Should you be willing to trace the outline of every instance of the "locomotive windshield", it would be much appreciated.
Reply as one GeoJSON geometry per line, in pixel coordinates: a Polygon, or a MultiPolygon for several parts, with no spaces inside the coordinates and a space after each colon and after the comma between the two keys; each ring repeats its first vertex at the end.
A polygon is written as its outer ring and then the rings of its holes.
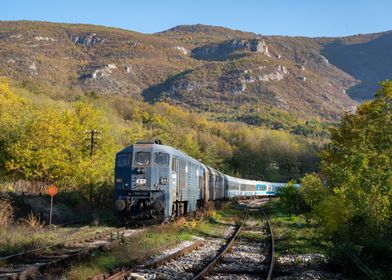
{"type": "Polygon", "coordinates": [[[135,164],[139,166],[148,165],[150,164],[150,153],[148,152],[137,152],[135,155],[135,164]]]}
{"type": "Polygon", "coordinates": [[[131,165],[130,164],[130,154],[128,153],[124,153],[126,154],[118,154],[117,158],[117,162],[116,163],[117,167],[122,167],[131,165]]]}
{"type": "Polygon", "coordinates": [[[155,153],[154,159],[154,163],[157,165],[164,166],[168,166],[169,162],[169,155],[165,153],[155,153]]]}

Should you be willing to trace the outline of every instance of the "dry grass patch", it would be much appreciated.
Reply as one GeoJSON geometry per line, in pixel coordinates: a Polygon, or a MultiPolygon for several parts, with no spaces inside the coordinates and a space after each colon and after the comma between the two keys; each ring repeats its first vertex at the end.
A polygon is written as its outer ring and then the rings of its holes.
{"type": "Polygon", "coordinates": [[[52,229],[40,227],[33,227],[27,224],[21,224],[12,226],[0,227],[0,256],[4,256],[39,248],[63,243],[75,239],[88,237],[109,229],[108,227],[95,227],[87,226],[79,228],[58,228],[52,229]]]}
{"type": "Polygon", "coordinates": [[[68,271],[65,274],[67,279],[87,279],[95,275],[107,272],[122,266],[131,266],[135,264],[144,262],[148,256],[157,254],[162,251],[177,244],[182,241],[192,239],[192,234],[188,231],[185,223],[183,226],[178,226],[177,224],[173,224],[154,226],[136,235],[126,239],[124,242],[114,245],[110,250],[110,252],[103,252],[90,256],[89,259],[82,263],[70,267],[68,271]]]}
{"type": "Polygon", "coordinates": [[[13,215],[13,210],[12,205],[8,196],[3,196],[5,197],[0,197],[0,226],[2,226],[2,227],[6,226],[12,221],[13,215]]]}

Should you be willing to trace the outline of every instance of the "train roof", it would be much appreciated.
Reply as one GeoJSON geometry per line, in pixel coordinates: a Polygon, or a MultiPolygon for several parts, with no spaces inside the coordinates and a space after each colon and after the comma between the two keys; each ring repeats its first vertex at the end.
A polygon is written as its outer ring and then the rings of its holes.
{"type": "Polygon", "coordinates": [[[137,141],[136,143],[129,146],[125,148],[119,152],[117,153],[127,153],[132,152],[134,148],[143,148],[141,147],[147,148],[151,148],[159,151],[166,152],[170,154],[178,156],[194,164],[204,165],[204,164],[183,152],[173,147],[164,145],[149,141],[137,141]]]}
{"type": "MultiPolygon", "coordinates": [[[[277,187],[283,186],[288,184],[286,183],[272,182],[266,181],[252,180],[239,178],[228,175],[225,175],[228,179],[238,183],[245,184],[256,184],[265,185],[269,185],[277,187]]],[[[294,184],[294,186],[299,187],[299,184],[294,184]]]]}

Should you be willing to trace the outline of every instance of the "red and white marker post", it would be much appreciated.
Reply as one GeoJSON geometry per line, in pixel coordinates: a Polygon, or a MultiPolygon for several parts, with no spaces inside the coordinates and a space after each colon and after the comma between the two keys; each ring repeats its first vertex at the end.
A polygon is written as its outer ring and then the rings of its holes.
{"type": "Polygon", "coordinates": [[[51,198],[50,212],[49,223],[49,227],[51,227],[52,219],[53,202],[53,198],[58,192],[58,188],[56,186],[52,185],[48,187],[47,192],[48,194],[51,198]]]}

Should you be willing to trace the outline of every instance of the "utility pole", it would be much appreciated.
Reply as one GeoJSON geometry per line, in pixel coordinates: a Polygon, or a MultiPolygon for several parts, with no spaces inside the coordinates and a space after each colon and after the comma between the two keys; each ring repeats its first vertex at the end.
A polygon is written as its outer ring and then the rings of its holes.
{"type": "MultiPolygon", "coordinates": [[[[92,162],[95,148],[97,148],[98,144],[98,141],[102,139],[101,138],[99,135],[103,132],[101,130],[93,129],[89,130],[85,130],[84,133],[86,135],[84,139],[86,142],[88,141],[87,147],[88,146],[90,151],[89,153],[91,161],[92,164],[92,162]]],[[[94,183],[90,182],[90,190],[89,197],[91,206],[93,206],[93,184],[94,183]]]]}
{"type": "Polygon", "coordinates": [[[84,134],[90,134],[83,139],[90,142],[88,144],[90,152],[90,154],[89,152],[91,159],[94,154],[94,150],[97,146],[98,144],[98,140],[101,140],[101,137],[99,136],[102,132],[102,131],[95,129],[91,129],[93,130],[86,130],[85,129],[84,134]]]}

